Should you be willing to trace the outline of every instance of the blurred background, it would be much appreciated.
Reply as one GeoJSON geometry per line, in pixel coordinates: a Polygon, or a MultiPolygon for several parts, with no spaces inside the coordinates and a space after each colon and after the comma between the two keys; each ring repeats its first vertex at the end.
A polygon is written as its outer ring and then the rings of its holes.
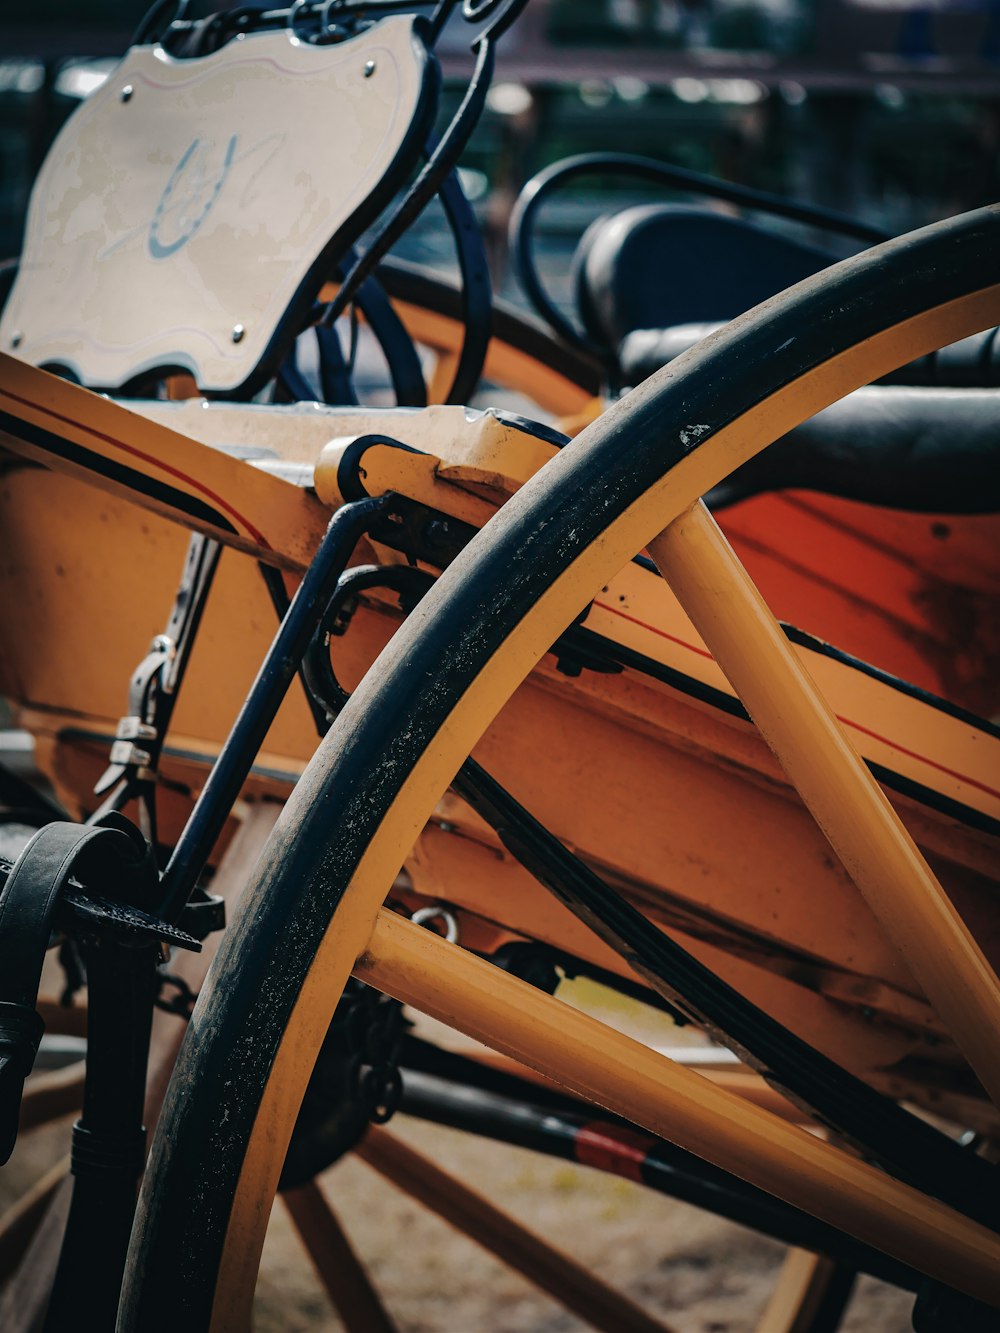
{"type": "MultiPolygon", "coordinates": [[[[550,162],[580,151],[626,150],[855,214],[897,232],[997,198],[1000,167],[1000,0],[561,0],[534,0],[502,43],[488,108],[465,159],[465,184],[488,235],[494,280],[504,296],[518,300],[507,266],[505,237],[510,208],[523,181],[550,162]]],[[[8,3],[0,14],[0,258],[18,253],[31,181],[60,123],[111,71],[147,7],[143,0],[51,0],[43,7],[8,3]]],[[[598,212],[667,194],[589,180],[559,195],[545,211],[541,237],[541,269],[557,286],[581,231],[598,212]]],[[[431,210],[397,253],[448,272],[452,263],[446,233],[431,210]]],[[[446,83],[441,120],[451,114],[468,70],[468,33],[459,23],[444,34],[441,46],[446,83]]],[[[228,6],[200,3],[194,13],[228,6]]]]}

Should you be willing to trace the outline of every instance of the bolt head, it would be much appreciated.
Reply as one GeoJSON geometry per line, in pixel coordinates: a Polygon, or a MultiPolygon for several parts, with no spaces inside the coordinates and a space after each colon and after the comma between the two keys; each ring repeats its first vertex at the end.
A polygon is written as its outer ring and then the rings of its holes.
{"type": "Polygon", "coordinates": [[[134,93],[134,87],[130,84],[125,84],[120,91],[120,98],[121,102],[126,103],[131,100],[134,93]]]}
{"type": "Polygon", "coordinates": [[[365,78],[370,78],[376,70],[376,61],[373,59],[369,59],[365,64],[363,70],[363,74],[365,78]]]}
{"type": "Polygon", "coordinates": [[[23,333],[20,331],[15,331],[12,335],[10,341],[11,348],[17,348],[21,343],[23,339],[23,333]]]}
{"type": "Polygon", "coordinates": [[[241,324],[236,324],[231,331],[231,339],[234,344],[238,344],[244,339],[246,332],[245,327],[241,324]]]}

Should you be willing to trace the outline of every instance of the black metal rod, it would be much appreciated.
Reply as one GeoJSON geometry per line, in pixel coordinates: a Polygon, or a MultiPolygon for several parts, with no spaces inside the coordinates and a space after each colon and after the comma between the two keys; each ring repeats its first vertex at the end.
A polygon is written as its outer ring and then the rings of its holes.
{"type": "Polygon", "coordinates": [[[589,337],[579,332],[555,305],[544,288],[533,256],[534,223],[541,205],[555,189],[580,176],[610,175],[632,177],[669,188],[716,198],[872,244],[889,239],[891,233],[856,219],[816,205],[806,204],[637,155],[617,153],[591,153],[572,156],[539,172],[522,190],[511,216],[508,244],[524,289],[536,312],[571,346],[603,358],[607,353],[589,337]]]}
{"type": "MultiPolygon", "coordinates": [[[[923,1280],[920,1274],[859,1241],[670,1143],[579,1103],[578,1110],[509,1097],[404,1067],[401,1111],[413,1116],[620,1175],[786,1243],[827,1255],[852,1268],[913,1292],[923,1280]]],[[[526,1082],[522,1085],[529,1099],[539,1091],[526,1082]]]]}
{"type": "Polygon", "coordinates": [[[166,731],[177,695],[182,685],[218,566],[222,548],[219,542],[200,533],[193,533],[190,539],[180,585],[166,633],[176,644],[175,656],[164,674],[167,699],[161,730],[166,731]]]}
{"type": "Polygon", "coordinates": [[[137,1188],[145,1158],[146,1133],[143,1124],[143,1106],[153,1004],[158,985],[156,970],[159,949],[146,945],[134,947],[107,940],[84,948],[88,988],[88,1040],[83,1111],[74,1128],[71,1162],[74,1181],[70,1210],[45,1324],[45,1333],[74,1333],[84,1326],[98,1333],[113,1331],[136,1202],[137,1188]]]}
{"type": "MultiPolygon", "coordinates": [[[[292,601],[288,596],[281,572],[275,567],[258,562],[258,567],[279,622],[284,620],[292,601]]],[[[329,725],[324,713],[307,684],[301,664],[297,673],[302,684],[304,695],[312,716],[319,737],[324,736],[329,725]]]]}
{"type": "Polygon", "coordinates": [[[472,77],[455,116],[407,193],[367,249],[346,275],[335,297],[321,312],[317,322],[333,324],[393,245],[422,213],[456,163],[481,115],[492,77],[495,60],[493,44],[486,38],[479,43],[472,77]]]}
{"type": "Polygon", "coordinates": [[[327,637],[335,631],[335,623],[348,601],[364,591],[376,588],[389,589],[401,595],[409,593],[419,599],[435,579],[428,573],[410,565],[366,565],[356,566],[342,575],[317,624],[302,661],[302,679],[308,698],[317,715],[324,720],[321,734],[325,734],[327,716],[331,720],[337,716],[350,697],[337,678],[333,666],[327,637]]]}
{"type": "Polygon", "coordinates": [[[793,1033],[711,971],[628,902],[527,811],[514,797],[472,759],[467,759],[453,782],[454,789],[494,829],[509,852],[603,941],[615,949],[646,982],[732,1048],[798,1104],[808,1107],[827,1124],[859,1147],[892,1175],[938,1198],[994,1230],[1000,1221],[997,1187],[998,1169],[878,1092],[793,1033]]]}
{"type": "Polygon", "coordinates": [[[259,749],[298,670],[314,630],[358,541],[375,519],[390,507],[390,497],[377,497],[346,504],[334,514],[273,641],[256,678],[172,854],[161,881],[161,900],[155,914],[168,921],[176,920],[200,876],[259,749]]]}
{"type": "Polygon", "coordinates": [[[441,182],[439,197],[453,238],[461,276],[461,289],[463,338],[461,350],[452,382],[444,401],[453,404],[465,404],[471,401],[481,378],[492,334],[493,316],[492,284],[480,226],[471,205],[465,195],[457,172],[454,168],[441,182]]]}

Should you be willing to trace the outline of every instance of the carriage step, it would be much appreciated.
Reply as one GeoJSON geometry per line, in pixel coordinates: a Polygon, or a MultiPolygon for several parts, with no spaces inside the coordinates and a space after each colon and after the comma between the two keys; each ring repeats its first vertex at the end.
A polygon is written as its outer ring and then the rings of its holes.
{"type": "Polygon", "coordinates": [[[196,952],[202,950],[201,942],[192,935],[131,905],[77,892],[70,891],[63,894],[55,916],[55,925],[78,939],[83,935],[99,935],[103,938],[112,935],[123,942],[139,944],[158,942],[196,952]]]}

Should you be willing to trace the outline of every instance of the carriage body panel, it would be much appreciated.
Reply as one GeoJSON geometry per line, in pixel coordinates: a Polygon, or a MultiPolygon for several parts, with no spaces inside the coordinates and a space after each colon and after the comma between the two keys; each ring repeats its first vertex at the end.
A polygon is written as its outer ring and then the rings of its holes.
{"type": "MultiPolygon", "coordinates": [[[[623,671],[565,675],[551,655],[500,716],[475,752],[532,811],[652,918],[795,1031],[881,1087],[991,1125],[941,1024],[760,738],[741,716],[733,691],[663,580],[633,562],[592,603],[582,627],[631,664],[623,671]]],[[[0,655],[0,689],[18,701],[47,775],[75,813],[92,809],[132,668],[163,619],[183,557],[183,528],[75,475],[20,464],[11,456],[1,488],[7,589],[22,609],[21,632],[0,655]]],[[[828,694],[861,752],[876,766],[907,825],[991,956],[1000,956],[1000,914],[996,902],[998,801],[992,779],[1000,740],[966,719],[806,638],[796,649],[828,694]]],[[[280,409],[192,403],[129,404],[153,424],[181,430],[203,465],[236,466],[236,477],[306,500],[316,464],[322,468],[333,441],[392,431],[419,456],[383,448],[376,462],[401,472],[382,481],[404,490],[420,458],[436,464],[431,484],[454,489],[451,505],[496,505],[557,450],[497,415],[446,407],[403,413],[303,407],[280,409]]],[[[225,553],[161,764],[164,838],[175,838],[249,688],[274,628],[274,613],[252,558],[237,548],[225,553]]],[[[623,963],[565,911],[533,891],[530,878],[465,804],[448,796],[414,848],[399,889],[419,903],[446,901],[462,914],[467,932],[500,940],[533,939],[616,972],[623,963]]],[[[316,746],[315,725],[298,688],[286,699],[250,774],[246,795],[286,798],[316,746]]],[[[395,599],[377,591],[365,597],[346,634],[331,647],[338,675],[350,689],[361,677],[400,623],[395,599]]],[[[366,541],[354,561],[401,560],[398,552],[366,541]]],[[[379,482],[375,465],[365,475],[369,487],[379,482]]],[[[284,574],[290,593],[299,575],[284,574]]]]}

